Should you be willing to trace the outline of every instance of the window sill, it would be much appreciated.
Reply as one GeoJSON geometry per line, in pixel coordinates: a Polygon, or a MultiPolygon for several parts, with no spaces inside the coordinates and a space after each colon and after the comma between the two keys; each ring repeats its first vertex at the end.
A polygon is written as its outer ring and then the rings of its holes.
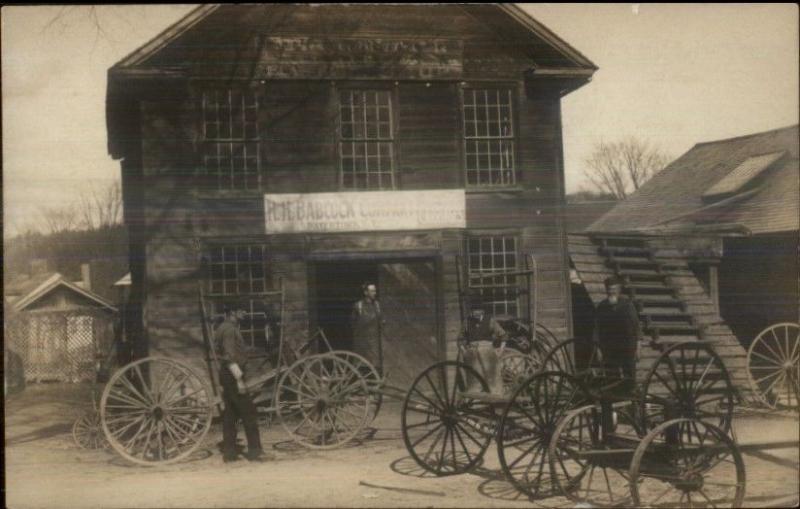
{"type": "Polygon", "coordinates": [[[201,200],[214,200],[259,199],[263,199],[264,191],[260,190],[236,191],[227,190],[223,191],[222,190],[216,191],[198,190],[196,193],[196,197],[201,200]]]}
{"type": "Polygon", "coordinates": [[[497,193],[521,193],[525,191],[525,188],[518,186],[502,186],[492,187],[486,186],[488,187],[469,187],[465,188],[465,192],[468,194],[497,193]]]}

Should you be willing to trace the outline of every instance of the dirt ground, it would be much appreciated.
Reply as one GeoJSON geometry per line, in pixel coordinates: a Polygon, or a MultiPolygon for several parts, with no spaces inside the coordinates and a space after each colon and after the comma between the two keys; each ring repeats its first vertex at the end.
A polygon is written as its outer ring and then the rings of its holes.
{"type": "MultiPolygon", "coordinates": [[[[74,446],[70,433],[71,423],[89,401],[87,391],[68,386],[29,386],[23,393],[6,397],[5,458],[6,506],[11,508],[46,507],[482,507],[574,507],[566,498],[556,497],[532,501],[518,494],[502,477],[493,449],[487,452],[486,461],[475,473],[439,479],[423,473],[406,452],[400,432],[400,403],[386,404],[374,424],[374,434],[339,451],[307,451],[287,441],[279,424],[262,430],[262,439],[276,459],[259,465],[242,461],[224,465],[215,445],[221,440],[221,429],[214,425],[203,448],[185,463],[150,468],[131,465],[111,452],[80,450],[74,446]],[[411,493],[385,488],[408,488],[422,491],[411,493]],[[361,486],[361,481],[380,487],[361,486]]],[[[745,455],[747,486],[745,507],[794,506],[797,500],[800,460],[797,447],[745,455]]],[[[736,417],[735,428],[739,442],[761,439],[787,440],[800,438],[798,419],[788,416],[743,414],[736,417]]]]}

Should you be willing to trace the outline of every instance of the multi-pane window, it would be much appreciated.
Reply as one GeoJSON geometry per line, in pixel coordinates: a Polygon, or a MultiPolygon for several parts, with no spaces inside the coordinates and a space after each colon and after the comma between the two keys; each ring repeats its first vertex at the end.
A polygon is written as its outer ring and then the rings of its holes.
{"type": "Polygon", "coordinates": [[[346,189],[394,189],[394,161],[392,107],[391,92],[387,90],[342,90],[339,95],[340,103],[340,138],[339,143],[341,174],[341,188],[346,189]]]}
{"type": "Polygon", "coordinates": [[[260,166],[258,116],[258,100],[255,92],[244,90],[217,89],[204,91],[202,101],[204,146],[203,145],[203,164],[205,172],[205,183],[210,189],[221,190],[256,190],[260,188],[260,166]]]}
{"type": "Polygon", "coordinates": [[[514,139],[512,100],[512,94],[510,89],[465,89],[462,96],[463,100],[462,109],[463,115],[466,180],[468,186],[507,186],[515,184],[514,139]]]}
{"type": "MultiPolygon", "coordinates": [[[[501,272],[513,271],[517,269],[517,253],[516,238],[509,236],[482,236],[468,238],[466,242],[467,246],[467,268],[470,276],[480,275],[485,276],[501,272]]],[[[503,315],[518,316],[518,289],[516,276],[507,276],[499,275],[492,277],[470,278],[470,285],[479,291],[483,304],[488,312],[494,315],[503,315]]]]}
{"type": "Polygon", "coordinates": [[[270,327],[276,318],[265,299],[256,295],[267,291],[267,280],[265,268],[265,250],[263,245],[227,245],[223,246],[213,246],[209,249],[208,284],[208,293],[213,306],[212,313],[215,319],[223,318],[225,306],[234,303],[245,308],[248,314],[240,324],[241,335],[249,345],[263,348],[267,346],[272,334],[270,327]]]}

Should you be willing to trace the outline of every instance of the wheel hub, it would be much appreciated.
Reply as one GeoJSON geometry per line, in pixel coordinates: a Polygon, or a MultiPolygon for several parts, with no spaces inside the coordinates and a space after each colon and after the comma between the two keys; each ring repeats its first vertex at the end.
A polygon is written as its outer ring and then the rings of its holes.
{"type": "Polygon", "coordinates": [[[164,417],[164,410],[160,407],[157,406],[152,409],[151,413],[154,418],[158,421],[162,420],[164,417]]]}
{"type": "Polygon", "coordinates": [[[676,483],[675,486],[682,491],[687,492],[691,492],[698,491],[703,488],[704,484],[703,476],[697,473],[693,473],[687,475],[681,480],[676,483]]]}

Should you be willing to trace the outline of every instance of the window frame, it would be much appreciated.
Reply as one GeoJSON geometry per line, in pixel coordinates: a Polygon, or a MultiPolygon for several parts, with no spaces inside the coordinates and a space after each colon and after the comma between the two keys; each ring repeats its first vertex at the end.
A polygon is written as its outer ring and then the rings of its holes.
{"type": "MultiPolygon", "coordinates": [[[[335,140],[338,174],[338,190],[355,192],[368,191],[394,190],[398,189],[398,136],[399,132],[398,111],[398,102],[396,88],[388,84],[369,82],[365,83],[357,82],[334,85],[336,116],[335,140]],[[384,93],[388,95],[389,118],[388,123],[390,132],[388,138],[381,138],[380,133],[380,126],[377,127],[378,136],[370,139],[366,134],[367,124],[365,123],[365,137],[344,138],[342,114],[344,104],[342,100],[342,94],[347,92],[376,93],[384,93]],[[373,143],[378,144],[377,153],[380,160],[380,144],[384,143],[388,144],[390,153],[390,172],[383,171],[375,172],[366,171],[368,185],[370,180],[369,175],[377,175],[381,183],[380,187],[367,186],[362,188],[355,185],[355,176],[357,172],[353,171],[354,184],[350,186],[345,186],[345,173],[343,148],[346,143],[373,143]],[[386,185],[382,182],[388,172],[391,185],[386,185]]],[[[365,167],[370,157],[365,144],[364,151],[365,167]]],[[[381,123],[380,116],[375,123],[381,123]]]]}
{"type": "MultiPolygon", "coordinates": [[[[521,264],[521,254],[520,247],[521,237],[518,231],[504,231],[471,232],[464,236],[463,248],[465,263],[466,276],[468,281],[472,274],[520,270],[521,264]],[[494,267],[494,260],[496,256],[503,256],[503,268],[494,268],[487,270],[472,270],[472,256],[477,256],[481,261],[481,266],[483,256],[489,256],[494,267]],[[470,250],[470,243],[476,241],[480,244],[487,239],[491,242],[490,252],[486,253],[480,248],[476,254],[470,250]],[[503,250],[499,252],[493,250],[495,240],[503,240],[503,250]],[[513,255],[514,263],[513,267],[506,266],[505,256],[513,255]],[[506,240],[512,240],[514,249],[507,251],[506,240]]],[[[481,301],[486,309],[492,316],[509,316],[517,318],[522,317],[521,298],[519,291],[514,292],[514,298],[509,298],[505,295],[501,301],[491,296],[491,292],[503,289],[513,288],[519,290],[520,286],[518,276],[506,276],[503,282],[499,283],[480,284],[476,285],[470,283],[469,287],[478,290],[481,296],[481,301]],[[484,295],[484,290],[489,290],[490,301],[484,295]],[[502,303],[503,312],[497,312],[499,303],[502,303]],[[514,307],[514,313],[508,311],[510,307],[514,307]]]]}
{"type": "Polygon", "coordinates": [[[257,311],[253,304],[264,299],[258,299],[258,295],[265,295],[269,292],[270,282],[270,274],[268,270],[268,246],[266,242],[254,240],[225,239],[206,243],[202,247],[203,257],[205,261],[203,282],[206,299],[211,303],[210,318],[215,323],[224,317],[223,308],[227,302],[247,303],[246,317],[240,327],[240,331],[246,343],[255,348],[267,349],[272,347],[278,333],[273,328],[278,317],[267,310],[266,305],[263,311],[257,311]],[[253,278],[252,269],[248,269],[249,292],[241,291],[239,280],[240,268],[239,249],[248,248],[248,265],[254,264],[251,251],[255,246],[261,250],[261,284],[260,291],[253,291],[253,278]],[[222,265],[221,291],[214,291],[214,279],[215,265],[222,265]],[[226,278],[225,265],[234,265],[235,279],[226,278]],[[225,261],[225,249],[232,249],[236,259],[231,263],[225,261]],[[228,293],[227,281],[236,281],[236,287],[234,293],[228,293]],[[213,250],[221,250],[220,257],[221,263],[215,263],[213,250]],[[263,326],[256,328],[255,324],[258,319],[263,320],[263,326]],[[261,327],[263,336],[257,335],[261,327]]]}
{"type": "MultiPolygon", "coordinates": [[[[460,126],[461,130],[460,136],[462,167],[462,176],[465,189],[472,190],[516,189],[520,184],[519,165],[519,133],[518,110],[519,103],[517,83],[486,83],[480,82],[472,83],[462,82],[459,91],[460,126]],[[511,128],[511,136],[467,136],[467,106],[466,102],[467,94],[474,91],[497,92],[508,92],[509,123],[511,128]],[[509,152],[512,163],[510,170],[510,181],[504,182],[502,176],[504,169],[470,169],[468,163],[470,157],[468,153],[468,144],[473,141],[495,142],[505,140],[510,141],[511,145],[509,152]],[[480,172],[489,172],[489,183],[480,183],[480,172]],[[495,174],[500,174],[501,182],[495,184],[491,182],[495,174]],[[474,172],[476,176],[476,183],[470,183],[470,176],[474,172]]],[[[500,112],[498,111],[498,125],[500,125],[500,112]]],[[[500,110],[499,102],[494,108],[500,110]]],[[[488,122],[488,113],[484,122],[488,122]]],[[[476,157],[480,157],[481,153],[476,153],[476,157]]]]}
{"type": "MultiPolygon", "coordinates": [[[[231,85],[225,86],[212,83],[203,83],[197,87],[196,98],[198,117],[199,146],[198,151],[198,169],[202,182],[199,186],[202,192],[230,194],[259,193],[264,189],[264,141],[262,125],[263,105],[263,87],[249,82],[244,83],[236,82],[231,85]],[[207,129],[210,123],[225,124],[218,116],[215,122],[209,122],[206,115],[207,109],[207,96],[211,93],[228,95],[229,115],[228,121],[230,137],[219,134],[215,137],[209,137],[207,129]],[[249,121],[242,115],[241,136],[233,136],[233,109],[230,100],[231,94],[240,93],[244,102],[251,95],[252,105],[243,102],[242,110],[254,109],[253,118],[249,121]],[[249,161],[253,160],[255,167],[254,171],[238,171],[234,167],[237,157],[233,156],[237,145],[243,146],[245,152],[242,162],[243,169],[247,170],[249,161]],[[213,168],[208,164],[209,148],[217,146],[217,167],[213,168]],[[235,181],[238,177],[245,185],[221,185],[225,181],[235,181]],[[220,155],[219,147],[228,146],[228,154],[220,155]],[[252,124],[253,134],[248,136],[248,124],[252,124]],[[219,161],[226,161],[227,167],[223,168],[219,161]],[[248,185],[248,181],[254,177],[254,185],[248,185]],[[248,147],[252,147],[253,154],[249,153],[248,147]]],[[[212,106],[219,110],[219,103],[214,102],[212,106]]]]}

